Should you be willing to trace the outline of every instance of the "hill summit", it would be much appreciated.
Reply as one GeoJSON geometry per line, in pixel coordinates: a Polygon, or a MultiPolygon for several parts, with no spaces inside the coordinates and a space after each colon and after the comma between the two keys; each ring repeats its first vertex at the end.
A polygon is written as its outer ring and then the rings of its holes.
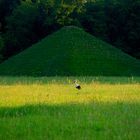
{"type": "Polygon", "coordinates": [[[67,26],[69,27],[64,27],[58,31],[48,36],[39,42],[22,52],[17,55],[12,57],[1,64],[0,65],[0,75],[19,75],[40,76],[121,76],[140,75],[140,61],[135,59],[132,57],[124,53],[120,50],[102,41],[87,33],[80,28],[72,26],[67,26]]]}

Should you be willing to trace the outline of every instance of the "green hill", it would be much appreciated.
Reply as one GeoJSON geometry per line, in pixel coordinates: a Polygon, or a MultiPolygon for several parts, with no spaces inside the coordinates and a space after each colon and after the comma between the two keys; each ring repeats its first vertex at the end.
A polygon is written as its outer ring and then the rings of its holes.
{"type": "Polygon", "coordinates": [[[57,76],[55,75],[62,76],[87,76],[91,75],[95,76],[96,75],[113,76],[140,75],[140,61],[135,59],[128,55],[124,53],[120,50],[96,38],[77,27],[69,26],[70,27],[65,27],[51,35],[45,38],[38,43],[29,48],[17,55],[12,57],[4,62],[0,66],[0,75],[19,75],[42,76],[57,76]]]}

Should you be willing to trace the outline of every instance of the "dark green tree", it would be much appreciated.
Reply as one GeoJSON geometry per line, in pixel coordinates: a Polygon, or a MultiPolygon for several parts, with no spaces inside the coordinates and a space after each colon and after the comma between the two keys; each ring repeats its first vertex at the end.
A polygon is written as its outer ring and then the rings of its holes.
{"type": "Polygon", "coordinates": [[[38,11],[37,6],[32,4],[33,3],[28,2],[24,2],[13,11],[12,15],[7,18],[7,31],[4,36],[5,38],[6,47],[4,52],[5,56],[9,56],[23,50],[28,46],[37,41],[38,37],[37,33],[36,35],[36,30],[35,23],[37,19],[38,13],[38,11]]]}
{"type": "Polygon", "coordinates": [[[4,47],[4,42],[2,36],[0,34],[0,63],[2,61],[3,57],[2,52],[1,52],[4,47]]]}
{"type": "Polygon", "coordinates": [[[107,28],[106,25],[106,21],[104,11],[104,6],[102,2],[87,2],[85,5],[85,12],[84,12],[80,21],[83,27],[84,28],[89,32],[95,36],[100,37],[98,38],[105,39],[106,37],[106,32],[107,28]]]}
{"type": "Polygon", "coordinates": [[[1,31],[4,31],[5,29],[6,22],[5,21],[7,16],[11,15],[12,12],[14,8],[18,5],[19,5],[21,0],[0,0],[0,17],[1,31]]]}

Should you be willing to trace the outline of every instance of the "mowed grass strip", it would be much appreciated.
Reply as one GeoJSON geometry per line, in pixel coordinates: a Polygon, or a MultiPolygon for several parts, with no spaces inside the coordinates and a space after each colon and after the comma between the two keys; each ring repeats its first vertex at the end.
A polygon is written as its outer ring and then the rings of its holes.
{"type": "Polygon", "coordinates": [[[80,140],[104,140],[139,140],[140,134],[139,135],[140,127],[140,83],[126,84],[112,84],[90,83],[86,84],[82,83],[82,91],[77,91],[72,84],[53,83],[43,84],[38,83],[32,84],[22,84],[20,83],[12,85],[0,85],[0,139],[5,140],[9,139],[14,140],[45,140],[43,139],[52,140],[69,140],[73,139],[80,140]]]}

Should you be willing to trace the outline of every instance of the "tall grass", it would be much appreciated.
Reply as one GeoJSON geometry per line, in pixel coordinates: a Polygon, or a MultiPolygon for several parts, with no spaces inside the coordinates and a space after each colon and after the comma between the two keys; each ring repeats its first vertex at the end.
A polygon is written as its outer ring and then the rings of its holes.
{"type": "Polygon", "coordinates": [[[69,140],[73,139],[80,140],[139,140],[140,136],[139,132],[140,128],[140,78],[136,77],[128,77],[124,78],[120,77],[88,77],[76,77],[78,78],[71,77],[59,78],[61,77],[51,78],[44,77],[40,78],[24,77],[17,78],[19,77],[0,77],[0,140],[64,140],[69,140]],[[77,91],[72,83],[73,79],[78,79],[82,87],[83,90],[77,91]]]}
{"type": "Polygon", "coordinates": [[[22,84],[51,84],[49,83],[55,84],[53,83],[60,84],[73,84],[73,81],[77,79],[80,83],[98,83],[105,84],[103,83],[112,84],[131,84],[140,83],[140,77],[132,76],[127,77],[125,76],[121,77],[117,76],[99,76],[83,76],[71,77],[73,76],[65,77],[58,76],[52,77],[38,77],[24,76],[18,77],[20,76],[0,76],[0,85],[5,85],[22,84]]]}

